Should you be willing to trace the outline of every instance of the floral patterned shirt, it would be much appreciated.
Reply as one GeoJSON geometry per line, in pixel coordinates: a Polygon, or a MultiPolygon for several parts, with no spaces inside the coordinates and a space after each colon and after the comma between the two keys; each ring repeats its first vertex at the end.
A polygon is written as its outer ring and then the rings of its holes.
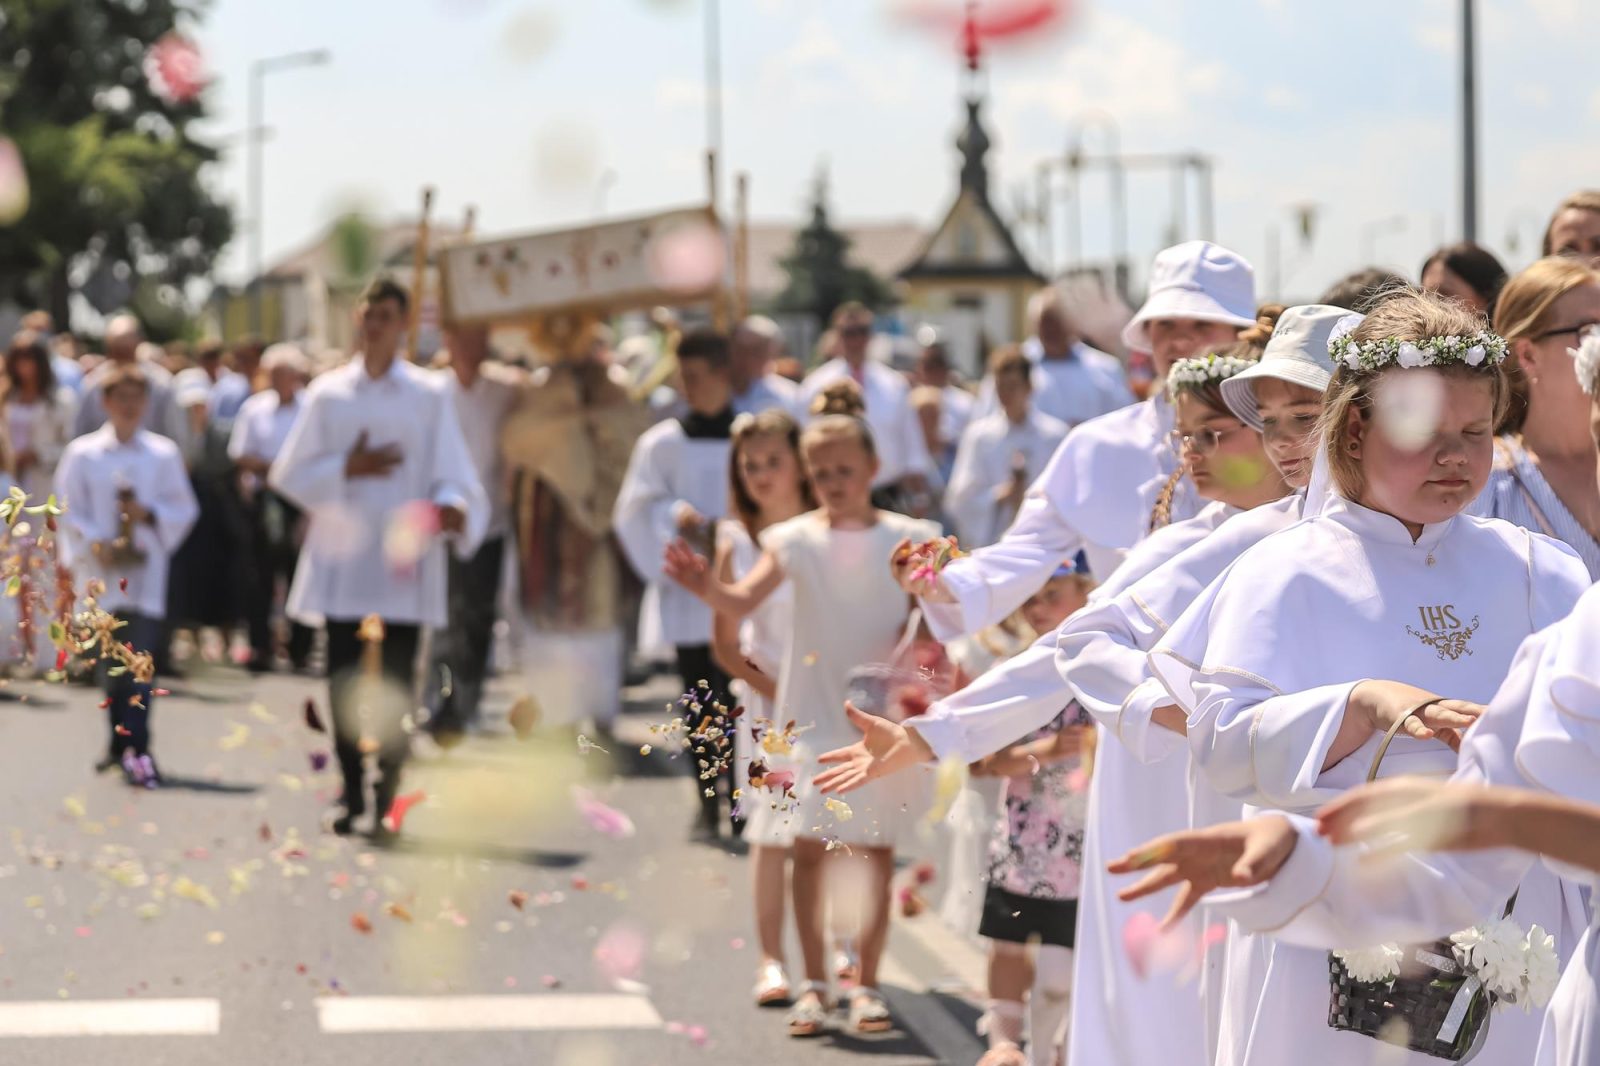
{"type": "MultiPolygon", "coordinates": [[[[1080,759],[1072,758],[1042,765],[1035,775],[1007,779],[1003,812],[990,844],[988,876],[991,885],[1031,898],[1055,900],[1077,899],[1079,889],[1088,791],[1081,779],[1080,759]]],[[[1091,725],[1091,719],[1075,701],[1045,727],[1024,738],[1024,743],[1053,735],[1068,725],[1091,725]]]]}

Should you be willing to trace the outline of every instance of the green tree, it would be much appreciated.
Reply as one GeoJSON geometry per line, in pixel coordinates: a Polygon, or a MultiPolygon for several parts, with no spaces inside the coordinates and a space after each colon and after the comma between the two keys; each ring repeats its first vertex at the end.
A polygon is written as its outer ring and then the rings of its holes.
{"type": "Polygon", "coordinates": [[[203,169],[218,157],[215,148],[196,139],[189,128],[206,114],[203,96],[176,103],[155,92],[144,68],[150,47],[168,33],[184,31],[200,18],[203,0],[0,0],[0,133],[11,138],[20,150],[32,196],[23,218],[0,229],[0,300],[50,309],[59,324],[66,324],[69,293],[92,277],[108,278],[131,293],[129,303],[169,311],[188,307],[184,288],[191,279],[205,276],[232,233],[231,213],[203,183],[203,169]]]}
{"type": "Polygon", "coordinates": [[[788,275],[788,283],[776,300],[777,310],[810,313],[825,327],[833,312],[840,304],[854,300],[876,309],[891,303],[892,295],[887,285],[869,270],[848,262],[850,239],[832,227],[828,217],[826,177],[819,174],[813,197],[810,222],[797,233],[792,251],[779,262],[788,275]]]}

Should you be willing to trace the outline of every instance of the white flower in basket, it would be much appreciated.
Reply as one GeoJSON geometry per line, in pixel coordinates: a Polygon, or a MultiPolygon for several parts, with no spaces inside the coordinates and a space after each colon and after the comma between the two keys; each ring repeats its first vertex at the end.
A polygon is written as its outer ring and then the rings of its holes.
{"type": "Polygon", "coordinates": [[[1332,952],[1344,965],[1352,979],[1364,983],[1387,983],[1398,975],[1405,954],[1396,943],[1386,943],[1367,948],[1343,950],[1332,952]]]}
{"type": "MultiPolygon", "coordinates": [[[[1449,935],[1455,958],[1467,976],[1476,976],[1481,985],[1500,999],[1523,1006],[1525,1010],[1548,1003],[1559,976],[1559,959],[1555,951],[1553,937],[1536,925],[1526,932],[1510,917],[1501,917],[1449,935]]],[[[1388,983],[1399,974],[1407,954],[1398,943],[1390,942],[1367,948],[1333,951],[1353,980],[1364,983],[1388,983]]]]}

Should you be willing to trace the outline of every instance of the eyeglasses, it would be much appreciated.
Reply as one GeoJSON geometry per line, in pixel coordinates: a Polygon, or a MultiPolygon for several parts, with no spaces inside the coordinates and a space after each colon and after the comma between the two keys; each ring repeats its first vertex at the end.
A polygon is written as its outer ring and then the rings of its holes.
{"type": "Polygon", "coordinates": [[[861,337],[869,335],[871,331],[871,327],[862,325],[853,325],[844,327],[839,331],[841,336],[848,337],[861,337]]]}
{"type": "Polygon", "coordinates": [[[1236,426],[1225,430],[1218,430],[1208,427],[1203,428],[1192,434],[1186,434],[1176,430],[1172,431],[1169,438],[1173,450],[1180,456],[1191,450],[1201,456],[1208,456],[1216,451],[1224,439],[1244,427],[1236,426]]]}
{"type": "Polygon", "coordinates": [[[1545,331],[1534,336],[1532,340],[1536,342],[1564,335],[1573,335],[1581,338],[1586,331],[1600,325],[1600,321],[1591,320],[1570,326],[1545,331]]]}

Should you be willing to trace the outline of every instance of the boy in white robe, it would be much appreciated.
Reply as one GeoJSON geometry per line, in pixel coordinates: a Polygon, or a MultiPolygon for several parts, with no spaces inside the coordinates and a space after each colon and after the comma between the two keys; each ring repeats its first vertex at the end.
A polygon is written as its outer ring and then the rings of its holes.
{"type": "Polygon", "coordinates": [[[993,543],[1012,522],[1030,484],[1037,478],[1069,429],[1065,423],[1037,409],[1033,404],[1032,365],[1016,346],[997,349],[989,360],[988,376],[998,397],[999,410],[973,420],[961,436],[943,506],[964,548],[972,549],[993,543]]]}
{"type": "Polygon", "coordinates": [[[414,666],[420,627],[446,624],[445,541],[469,556],[483,536],[489,509],[452,403],[435,374],[406,362],[399,353],[410,297],[397,283],[381,279],[371,285],[357,309],[361,353],[313,381],[302,396],[303,409],[268,474],[268,485],[309,515],[309,528],[287,606],[291,618],[326,628],[331,718],[344,791],[328,827],[346,835],[366,808],[362,710],[370,711],[378,745],[375,839],[392,834],[385,818],[397,793],[409,743],[401,722],[414,706],[414,666]],[[370,617],[383,623],[378,628],[363,624],[370,617]]]}
{"type": "MultiPolygon", "coordinates": [[[[1052,286],[1036,292],[1027,305],[1033,335],[1022,343],[1022,351],[1032,365],[1035,408],[1067,424],[1070,428],[1135,403],[1120,360],[1085,343],[1078,335],[1058,289],[1052,286]]],[[[983,381],[975,410],[975,416],[991,415],[999,409],[991,378],[983,381]]]]}
{"type": "MultiPolygon", "coordinates": [[[[150,400],[150,382],[138,365],[117,365],[100,378],[106,423],[68,444],[57,467],[55,492],[63,508],[62,559],[80,581],[98,580],[106,586],[97,603],[124,623],[114,637],[137,652],[155,652],[165,614],[169,562],[199,514],[179,448],[172,441],[141,428],[150,400]]],[[[120,764],[129,783],[154,788],[160,784],[160,773],[150,753],[150,718],[154,696],[151,680],[138,678],[133,670],[113,671],[119,664],[103,653],[96,669],[106,694],[110,735],[102,769],[120,764]]]]}
{"type": "MultiPolygon", "coordinates": [[[[689,332],[679,343],[677,354],[688,414],[656,423],[635,444],[614,511],[614,527],[631,565],[650,586],[641,617],[640,645],[648,648],[670,639],[686,694],[708,686],[716,700],[732,708],[728,678],[711,656],[711,610],[679,585],[664,579],[663,562],[668,544],[680,536],[709,556],[716,521],[725,514],[728,498],[730,437],[734,418],[729,346],[726,337],[707,329],[689,332]]],[[[733,751],[718,753],[701,744],[688,764],[700,791],[701,809],[695,832],[697,839],[714,839],[720,834],[721,808],[726,804],[731,827],[736,834],[743,823],[733,818],[732,777],[717,767],[735,765],[733,751]]]]}

